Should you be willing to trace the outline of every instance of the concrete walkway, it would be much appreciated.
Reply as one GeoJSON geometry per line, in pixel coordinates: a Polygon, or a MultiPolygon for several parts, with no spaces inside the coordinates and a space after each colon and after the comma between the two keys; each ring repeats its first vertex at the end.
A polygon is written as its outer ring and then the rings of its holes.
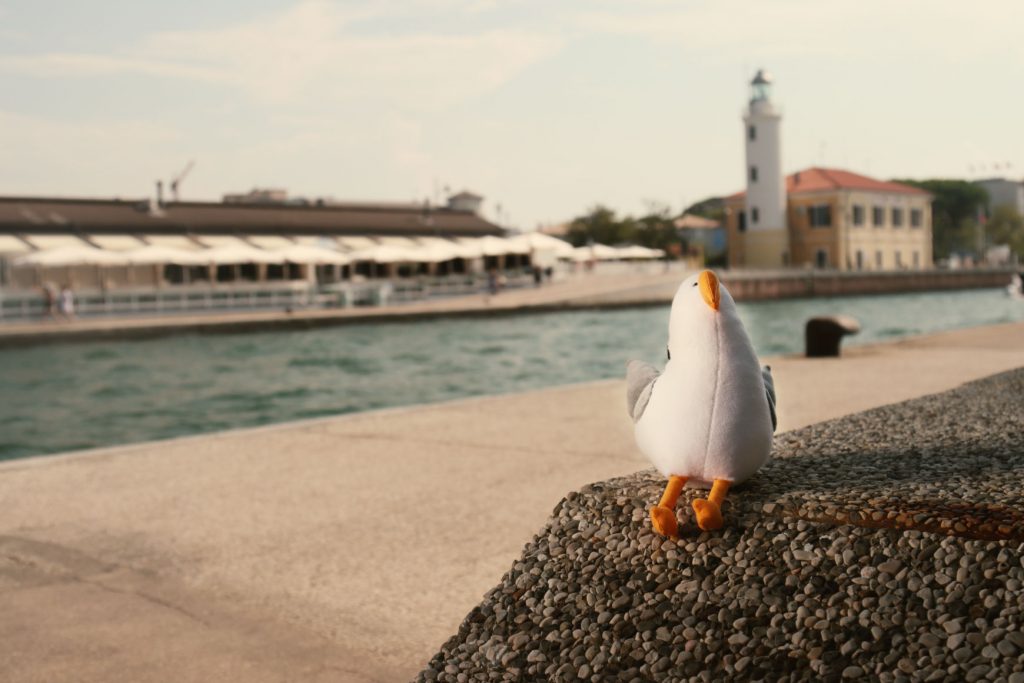
{"type": "MultiPolygon", "coordinates": [[[[647,466],[633,444],[621,381],[608,381],[519,394],[392,410],[67,455],[12,461],[0,467],[0,669],[10,681],[390,681],[411,679],[508,567],[567,491],[647,466]]],[[[955,387],[962,382],[1024,365],[1024,323],[953,332],[851,351],[842,359],[772,358],[780,400],[780,429],[791,429],[860,410],[955,387]]]]}

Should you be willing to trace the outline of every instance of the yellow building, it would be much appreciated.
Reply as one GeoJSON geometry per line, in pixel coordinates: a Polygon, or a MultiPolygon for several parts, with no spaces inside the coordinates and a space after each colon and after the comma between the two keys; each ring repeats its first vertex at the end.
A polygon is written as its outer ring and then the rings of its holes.
{"type": "Polygon", "coordinates": [[[747,191],[724,198],[728,239],[728,258],[730,267],[808,266],[846,271],[870,271],[932,268],[932,234],[931,195],[923,190],[898,183],[881,181],[847,171],[814,167],[787,176],[785,182],[785,236],[768,247],[772,252],[768,254],[762,240],[752,240],[747,217],[755,210],[748,206],[747,191]]]}

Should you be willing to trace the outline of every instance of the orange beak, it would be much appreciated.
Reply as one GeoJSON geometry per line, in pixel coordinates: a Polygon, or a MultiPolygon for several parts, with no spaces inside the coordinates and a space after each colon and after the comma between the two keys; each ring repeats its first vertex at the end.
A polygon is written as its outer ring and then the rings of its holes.
{"type": "Polygon", "coordinates": [[[714,273],[708,269],[700,273],[698,280],[701,294],[708,306],[718,312],[720,304],[720,287],[718,279],[714,273]]]}

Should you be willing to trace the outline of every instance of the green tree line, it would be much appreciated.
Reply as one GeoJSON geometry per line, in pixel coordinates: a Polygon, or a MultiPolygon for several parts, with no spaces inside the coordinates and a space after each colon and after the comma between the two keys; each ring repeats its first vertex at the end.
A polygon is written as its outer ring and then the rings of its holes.
{"type": "Polygon", "coordinates": [[[954,254],[972,254],[981,257],[988,246],[1007,244],[1019,256],[1024,256],[1024,220],[1014,208],[1007,206],[993,207],[990,217],[982,214],[990,199],[985,189],[968,181],[951,179],[909,180],[903,179],[895,181],[925,190],[933,195],[932,210],[933,247],[935,260],[947,258],[954,254]]]}
{"type": "Polygon", "coordinates": [[[647,247],[672,251],[672,245],[679,245],[681,241],[673,222],[674,218],[668,206],[655,207],[647,214],[636,218],[627,215],[620,217],[611,209],[602,205],[596,205],[585,214],[574,219],[571,223],[566,238],[575,246],[583,246],[592,242],[610,245],[627,244],[636,244],[647,247]]]}
{"type": "Polygon", "coordinates": [[[668,253],[686,253],[688,245],[674,224],[676,217],[689,213],[721,222],[725,216],[721,198],[709,198],[692,205],[681,214],[674,214],[669,206],[652,202],[645,214],[638,217],[627,215],[619,216],[610,208],[599,203],[571,222],[566,237],[575,246],[583,246],[592,242],[611,245],[624,244],[634,244],[664,250],[668,253]]]}

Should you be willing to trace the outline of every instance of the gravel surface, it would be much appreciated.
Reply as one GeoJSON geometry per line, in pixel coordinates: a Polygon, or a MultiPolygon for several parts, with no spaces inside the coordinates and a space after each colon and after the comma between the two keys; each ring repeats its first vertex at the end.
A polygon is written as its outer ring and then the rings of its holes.
{"type": "Polygon", "coordinates": [[[777,436],[773,461],[748,483],[733,490],[723,508],[725,528],[704,534],[694,525],[690,501],[702,493],[686,489],[679,503],[680,541],[666,540],[651,532],[648,511],[660,496],[665,481],[652,470],[598,483],[568,495],[556,508],[548,524],[418,676],[421,681],[520,680],[765,680],[1024,681],[1024,368],[965,385],[956,390],[874,410],[777,436]]]}

